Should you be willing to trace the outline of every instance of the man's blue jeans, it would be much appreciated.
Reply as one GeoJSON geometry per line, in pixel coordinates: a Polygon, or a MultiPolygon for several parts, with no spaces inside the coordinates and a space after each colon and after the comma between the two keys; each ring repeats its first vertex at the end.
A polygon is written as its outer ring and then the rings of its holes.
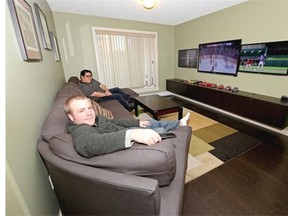
{"type": "Polygon", "coordinates": [[[100,101],[115,100],[116,100],[120,103],[129,111],[131,111],[128,109],[130,109],[128,101],[130,97],[130,95],[128,95],[121,90],[120,88],[116,87],[114,88],[109,89],[109,91],[113,94],[110,96],[108,96],[100,98],[100,101]]]}
{"type": "Polygon", "coordinates": [[[146,127],[154,130],[158,133],[164,133],[174,129],[178,128],[180,122],[178,120],[176,121],[158,121],[154,119],[150,119],[148,120],[152,123],[146,127]]]}

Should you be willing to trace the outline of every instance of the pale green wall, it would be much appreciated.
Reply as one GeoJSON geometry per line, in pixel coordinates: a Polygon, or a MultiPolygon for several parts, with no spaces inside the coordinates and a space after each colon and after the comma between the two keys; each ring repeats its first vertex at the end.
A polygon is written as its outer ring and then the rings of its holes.
{"type": "Polygon", "coordinates": [[[54,18],[59,42],[61,43],[60,48],[61,55],[63,59],[63,65],[66,79],[73,75],[78,77],[81,70],[85,68],[90,69],[95,72],[96,70],[96,64],[93,41],[92,34],[92,26],[101,27],[106,27],[123,29],[158,32],[158,50],[159,72],[160,89],[165,90],[166,86],[166,78],[174,78],[174,28],[173,26],[153,24],[149,23],[129,21],[105,18],[101,18],[93,16],[89,16],[65,13],[60,13],[53,13],[54,18]],[[63,47],[66,47],[65,52],[63,47]]]}
{"type": "MultiPolygon", "coordinates": [[[[234,39],[242,39],[242,44],[247,43],[253,43],[271,41],[288,40],[288,1],[282,0],[252,0],[224,10],[176,26],[175,33],[175,62],[177,61],[177,54],[179,49],[194,48],[198,48],[198,44],[216,41],[220,41],[234,39]]],[[[193,79],[216,83],[225,85],[236,86],[241,90],[277,97],[288,94],[288,76],[263,75],[257,74],[250,74],[239,72],[237,77],[233,77],[225,75],[219,75],[200,73],[196,69],[178,68],[176,63],[175,66],[175,77],[183,79],[193,79]]]]}
{"type": "Polygon", "coordinates": [[[53,14],[55,23],[55,27],[50,9],[45,0],[27,0],[30,5],[37,2],[45,14],[50,28],[55,32],[56,27],[58,40],[62,62],[55,62],[52,52],[42,49],[44,60],[40,62],[28,63],[22,60],[16,38],[9,11],[6,5],[6,25],[6,160],[7,164],[6,179],[6,215],[22,214],[41,215],[54,215],[58,213],[58,204],[54,193],[50,188],[45,168],[36,150],[37,140],[40,134],[41,126],[52,104],[53,99],[56,93],[63,85],[66,79],[73,75],[79,76],[79,72],[83,67],[96,70],[91,31],[91,26],[100,26],[158,32],[159,44],[159,62],[160,88],[165,91],[165,79],[174,77],[175,70],[175,77],[187,79],[196,79],[219,83],[226,85],[239,86],[239,88],[258,93],[277,96],[288,93],[287,77],[268,76],[239,73],[239,77],[233,77],[201,74],[192,69],[178,68],[176,64],[178,49],[197,47],[199,43],[237,38],[242,38],[244,43],[279,40],[288,40],[287,22],[288,18],[288,1],[283,0],[265,1],[251,1],[174,27],[170,26],[86,16],[60,13],[53,14]],[[66,59],[63,50],[63,40],[68,52],[66,59]],[[68,31],[72,34],[67,36],[68,31]]]}
{"type": "MultiPolygon", "coordinates": [[[[59,208],[54,191],[52,191],[47,177],[47,171],[36,149],[37,141],[40,135],[41,126],[51,106],[57,91],[63,86],[65,81],[64,74],[61,62],[55,62],[53,52],[42,49],[43,61],[37,62],[27,62],[23,61],[21,56],[8,6],[6,2],[6,54],[6,120],[6,215],[53,215],[58,214],[59,208]]],[[[45,14],[47,19],[50,30],[55,31],[52,14],[47,2],[42,0],[36,1],[28,0],[34,11],[33,3],[36,2],[45,14]]]]}

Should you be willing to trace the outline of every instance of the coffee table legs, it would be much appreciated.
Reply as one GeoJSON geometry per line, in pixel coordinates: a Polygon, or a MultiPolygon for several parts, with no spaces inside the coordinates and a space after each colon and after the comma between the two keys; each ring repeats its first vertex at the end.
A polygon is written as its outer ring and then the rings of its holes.
{"type": "Polygon", "coordinates": [[[178,116],[178,120],[182,119],[183,117],[183,106],[181,106],[179,107],[178,116]]]}
{"type": "Polygon", "coordinates": [[[155,120],[159,120],[158,116],[158,112],[157,111],[153,113],[153,117],[155,120]]]}
{"type": "Polygon", "coordinates": [[[135,116],[138,117],[138,106],[137,102],[134,101],[134,106],[135,116]]]}

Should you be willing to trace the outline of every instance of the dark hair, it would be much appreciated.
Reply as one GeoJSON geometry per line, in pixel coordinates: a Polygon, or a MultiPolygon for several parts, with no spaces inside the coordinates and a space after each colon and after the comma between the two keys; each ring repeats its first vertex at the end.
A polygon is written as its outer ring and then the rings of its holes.
{"type": "Polygon", "coordinates": [[[83,76],[85,76],[86,73],[91,73],[92,76],[92,74],[91,70],[85,69],[80,72],[80,77],[83,76]]]}

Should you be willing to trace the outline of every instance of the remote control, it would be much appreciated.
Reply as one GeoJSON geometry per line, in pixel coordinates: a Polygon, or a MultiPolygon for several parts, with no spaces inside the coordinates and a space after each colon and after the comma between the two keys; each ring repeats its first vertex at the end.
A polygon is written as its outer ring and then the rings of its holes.
{"type": "Polygon", "coordinates": [[[170,132],[166,133],[161,133],[159,134],[162,139],[162,140],[172,138],[176,138],[176,134],[172,133],[168,133],[170,132]]]}

